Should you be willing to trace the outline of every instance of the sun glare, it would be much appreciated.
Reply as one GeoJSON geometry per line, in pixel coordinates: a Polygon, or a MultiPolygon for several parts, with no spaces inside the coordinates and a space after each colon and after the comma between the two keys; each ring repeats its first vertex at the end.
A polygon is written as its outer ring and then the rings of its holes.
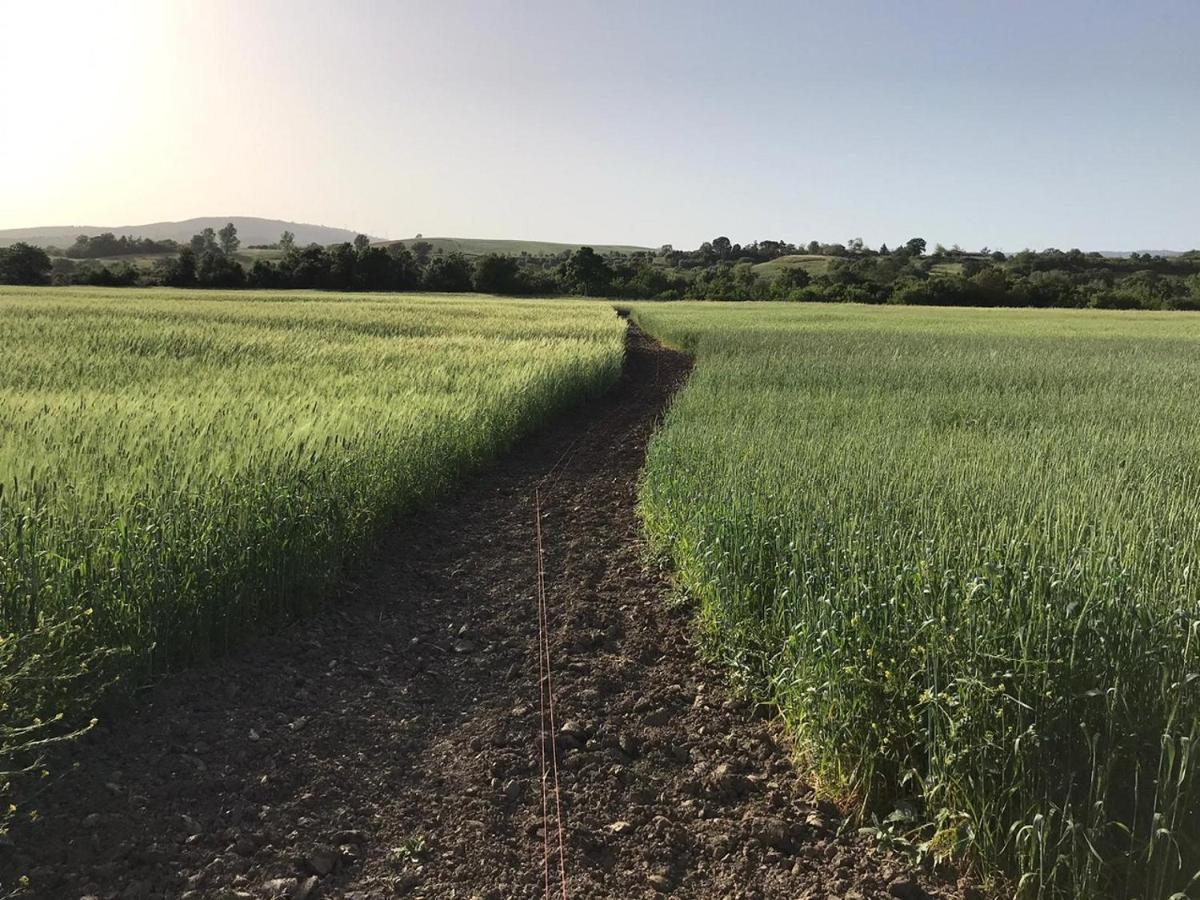
{"type": "Polygon", "coordinates": [[[127,3],[123,4],[64,3],[48,6],[12,4],[5,10],[8,39],[0,56],[0,85],[28,89],[6,91],[9,121],[29,123],[28,127],[0,142],[0,161],[7,170],[21,173],[4,193],[5,216],[39,223],[41,211],[57,205],[57,197],[72,198],[75,208],[87,210],[86,198],[99,189],[111,194],[111,184],[97,185],[96,174],[105,170],[104,160],[126,160],[139,156],[138,129],[129,127],[157,103],[164,84],[163,63],[169,60],[171,4],[127,3]]]}

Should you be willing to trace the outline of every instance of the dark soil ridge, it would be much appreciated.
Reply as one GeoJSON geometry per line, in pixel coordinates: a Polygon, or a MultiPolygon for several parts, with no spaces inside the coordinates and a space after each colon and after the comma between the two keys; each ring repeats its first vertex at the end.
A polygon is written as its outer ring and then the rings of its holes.
{"type": "Polygon", "coordinates": [[[558,723],[569,897],[828,898],[963,896],[952,883],[935,883],[854,835],[838,836],[836,810],[818,803],[795,770],[776,725],[755,716],[693,652],[687,610],[668,605],[669,579],[646,567],[635,496],[646,445],[665,407],[690,370],[689,358],[649,340],[631,324],[622,379],[607,395],[556,420],[450,496],[386,535],[360,579],[312,620],[258,641],[226,661],[175,676],[149,691],[136,709],[75,748],[79,767],[39,799],[40,821],[17,828],[0,858],[2,883],[28,873],[27,897],[41,897],[536,898],[543,894],[533,496],[540,487],[558,723]]]}

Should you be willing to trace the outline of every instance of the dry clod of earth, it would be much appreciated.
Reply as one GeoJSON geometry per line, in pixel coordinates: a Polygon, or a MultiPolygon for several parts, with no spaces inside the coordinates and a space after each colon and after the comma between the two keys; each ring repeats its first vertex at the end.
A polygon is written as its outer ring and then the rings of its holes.
{"type": "Polygon", "coordinates": [[[28,897],[345,898],[425,897],[538,898],[544,890],[533,497],[539,489],[558,731],[559,770],[569,896],[714,898],[963,897],[965,890],[918,872],[855,837],[831,833],[832,821],[791,766],[772,724],[726,694],[720,675],[699,662],[690,644],[688,611],[666,604],[667,577],[645,568],[635,503],[646,443],[690,362],[630,329],[625,374],[611,393],[557,420],[431,509],[416,514],[387,536],[356,582],[318,618],[263,640],[234,658],[166,680],[120,723],[94,732],[75,752],[81,767],[41,798],[41,819],[17,830],[0,864],[5,884],[17,873],[29,873],[28,897]]]}

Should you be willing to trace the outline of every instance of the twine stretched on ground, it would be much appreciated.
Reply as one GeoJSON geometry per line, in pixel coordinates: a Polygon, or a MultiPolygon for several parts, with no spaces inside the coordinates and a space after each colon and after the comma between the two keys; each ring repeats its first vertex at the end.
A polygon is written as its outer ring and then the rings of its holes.
{"type": "Polygon", "coordinates": [[[562,899],[567,900],[567,881],[565,867],[565,846],[561,804],[561,797],[557,764],[556,730],[551,659],[550,657],[544,557],[541,523],[540,489],[535,488],[534,504],[537,563],[537,592],[539,611],[539,696],[541,743],[541,778],[544,881],[545,897],[549,900],[551,894],[550,881],[549,807],[546,756],[549,743],[558,840],[559,870],[562,899]],[[549,725],[549,735],[547,735],[547,721],[549,725]]]}

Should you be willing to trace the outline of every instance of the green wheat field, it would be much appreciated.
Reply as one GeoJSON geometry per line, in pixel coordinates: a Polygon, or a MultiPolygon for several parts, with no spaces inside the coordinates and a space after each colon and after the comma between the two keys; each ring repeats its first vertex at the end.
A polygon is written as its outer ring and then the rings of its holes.
{"type": "Polygon", "coordinates": [[[681,586],[700,602],[710,649],[781,706],[803,757],[827,791],[863,809],[867,828],[923,854],[973,860],[1009,873],[1022,895],[1165,897],[1187,889],[1198,862],[1200,796],[1194,752],[1200,709],[1200,501],[1200,317],[1146,314],[679,303],[635,306],[635,321],[660,338],[695,354],[699,365],[650,450],[641,500],[647,530],[675,565],[681,586]]]}
{"type": "Polygon", "coordinates": [[[348,562],[367,549],[381,527],[509,446],[556,411],[603,391],[621,371],[624,326],[609,307],[585,303],[375,295],[190,293],[0,288],[0,712],[0,758],[54,733],[55,722],[78,723],[116,677],[131,683],[214,655],[291,614],[307,611],[326,595],[348,562]]]}
{"type": "MultiPolygon", "coordinates": [[[[652,441],[639,499],[649,541],[696,607],[704,648],[748,690],[779,705],[803,767],[877,839],[916,856],[964,864],[1023,897],[1189,896],[1200,861],[1200,788],[1192,755],[1200,719],[1200,315],[743,303],[637,303],[632,318],[650,334],[695,356],[696,369],[652,441]]],[[[625,326],[607,302],[312,293],[5,288],[0,295],[0,757],[10,770],[30,748],[84,726],[111,691],[214,656],[296,615],[312,613],[383,529],[569,406],[604,391],[620,374],[625,326]]]]}

